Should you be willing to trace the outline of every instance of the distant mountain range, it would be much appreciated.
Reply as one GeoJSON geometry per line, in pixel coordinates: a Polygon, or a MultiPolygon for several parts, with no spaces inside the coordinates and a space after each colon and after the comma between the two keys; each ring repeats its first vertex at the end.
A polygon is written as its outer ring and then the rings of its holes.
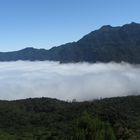
{"type": "Polygon", "coordinates": [[[132,22],[132,23],[121,26],[113,27],[109,25],[104,26],[97,30],[93,31],[82,38],[76,42],[73,42],[69,43],[56,47],[54,47],[48,50],[43,49],[27,48],[18,51],[8,52],[0,52],[0,61],[8,61],[25,60],[29,60],[33,61],[37,60],[41,61],[48,60],[59,61],[63,63],[72,62],[111,62],[109,61],[119,62],[123,61],[131,63],[140,63],[140,24],[132,22]]]}

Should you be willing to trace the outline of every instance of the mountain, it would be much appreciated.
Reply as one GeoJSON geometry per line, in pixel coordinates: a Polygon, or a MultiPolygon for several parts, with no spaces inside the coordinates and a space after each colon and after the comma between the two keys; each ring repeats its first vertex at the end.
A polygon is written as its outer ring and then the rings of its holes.
{"type": "Polygon", "coordinates": [[[48,50],[43,49],[27,48],[26,48],[22,50],[11,52],[0,52],[0,61],[6,61],[27,60],[32,60],[30,61],[39,60],[48,60],[59,61],[63,63],[70,62],[84,62],[82,61],[91,62],[108,62],[112,61],[119,62],[123,61],[131,63],[140,63],[140,24],[132,22],[132,23],[124,25],[123,26],[113,27],[109,25],[104,26],[99,29],[92,32],[86,35],[82,38],[76,42],[73,42],[69,43],[56,47],[54,47],[48,50]]]}
{"type": "Polygon", "coordinates": [[[140,138],[140,96],[130,96],[126,97],[106,98],[105,99],[82,102],[66,102],[54,99],[46,98],[37,98],[20,100],[12,101],[0,101],[0,139],[3,140],[139,140],[140,138]]]}

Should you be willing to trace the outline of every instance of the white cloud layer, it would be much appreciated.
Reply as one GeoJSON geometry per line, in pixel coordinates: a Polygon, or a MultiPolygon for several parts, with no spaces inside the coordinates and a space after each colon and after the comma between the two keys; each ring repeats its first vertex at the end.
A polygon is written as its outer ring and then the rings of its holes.
{"type": "Polygon", "coordinates": [[[140,94],[140,65],[133,65],[125,63],[119,63],[121,64],[113,63],[106,63],[108,64],[102,63],[90,64],[86,63],[70,64],[60,64],[57,62],[47,62],[49,61],[39,62],[18,61],[16,62],[0,62],[0,99],[12,100],[15,99],[20,99],[32,97],[49,97],[56,98],[64,100],[69,100],[76,99],[80,101],[83,100],[91,100],[97,98],[120,96],[140,94]]]}

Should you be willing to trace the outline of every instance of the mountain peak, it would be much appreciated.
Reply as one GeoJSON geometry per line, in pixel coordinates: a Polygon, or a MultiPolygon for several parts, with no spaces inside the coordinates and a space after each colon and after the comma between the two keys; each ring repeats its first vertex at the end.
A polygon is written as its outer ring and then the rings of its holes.
{"type": "Polygon", "coordinates": [[[100,28],[101,29],[109,29],[113,27],[110,25],[105,25],[100,28]]]}
{"type": "Polygon", "coordinates": [[[110,25],[105,25],[103,26],[98,30],[103,31],[107,31],[107,32],[111,30],[119,29],[121,27],[119,26],[114,27],[110,25]]]}
{"type": "Polygon", "coordinates": [[[33,50],[37,48],[32,47],[27,47],[21,50],[33,50]]]}
{"type": "Polygon", "coordinates": [[[133,27],[131,28],[138,26],[140,26],[140,24],[135,22],[131,22],[131,23],[123,25],[124,26],[118,26],[114,27],[110,25],[105,25],[100,28],[101,31],[109,31],[113,29],[118,29],[122,27],[133,27]]]}
{"type": "Polygon", "coordinates": [[[140,26],[140,24],[135,22],[131,22],[131,23],[123,25],[122,27],[123,27],[136,28],[140,26]]]}
{"type": "Polygon", "coordinates": [[[140,25],[140,24],[135,22],[131,22],[130,25],[140,25]]]}

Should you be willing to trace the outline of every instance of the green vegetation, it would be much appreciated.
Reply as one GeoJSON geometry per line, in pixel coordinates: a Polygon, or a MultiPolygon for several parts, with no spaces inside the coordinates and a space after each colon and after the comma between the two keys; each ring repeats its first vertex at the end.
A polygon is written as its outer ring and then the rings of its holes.
{"type": "Polygon", "coordinates": [[[73,140],[116,140],[116,138],[112,129],[110,125],[111,124],[105,123],[101,121],[97,118],[94,118],[87,113],[84,113],[79,119],[77,122],[77,125],[76,123],[75,128],[73,136],[73,140]]]}
{"type": "Polygon", "coordinates": [[[108,98],[104,99],[85,102],[66,102],[54,99],[44,98],[38,98],[21,100],[13,101],[0,101],[0,140],[139,140],[140,138],[140,96],[130,96],[126,97],[108,98]]]}

